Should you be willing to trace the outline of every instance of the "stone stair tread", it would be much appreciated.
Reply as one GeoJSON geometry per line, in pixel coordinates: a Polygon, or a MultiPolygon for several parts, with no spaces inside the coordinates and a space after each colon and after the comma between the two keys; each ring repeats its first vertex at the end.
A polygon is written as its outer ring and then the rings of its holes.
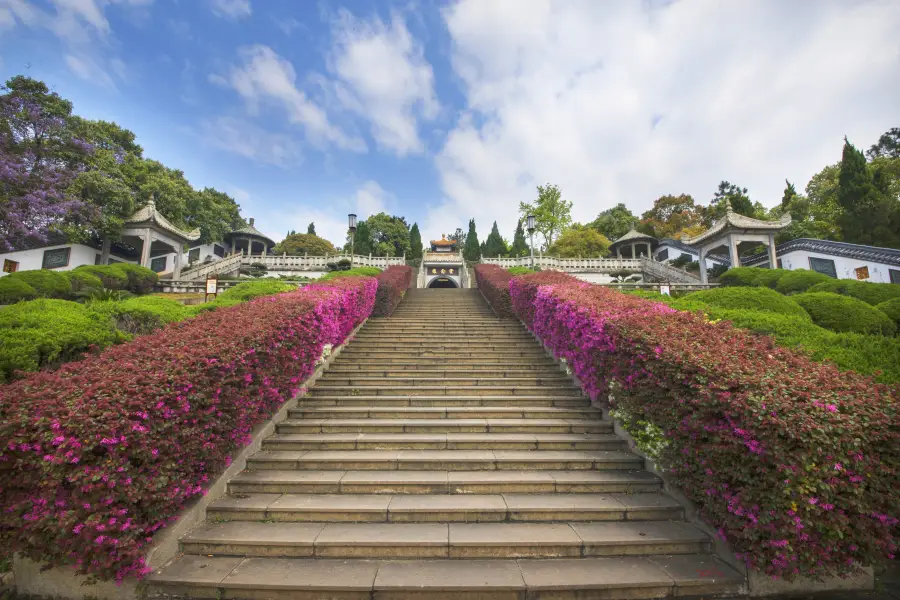
{"type": "Polygon", "coordinates": [[[629,452],[622,451],[562,450],[410,450],[299,450],[295,451],[279,450],[263,450],[256,453],[250,460],[295,462],[300,461],[418,461],[510,461],[521,462],[592,461],[592,462],[632,460],[642,462],[641,458],[629,452]]]}
{"type": "MultiPolygon", "coordinates": [[[[465,406],[461,407],[403,407],[369,408],[346,406],[323,407],[319,406],[309,407],[292,408],[290,412],[302,412],[314,415],[320,413],[359,413],[364,411],[382,413],[389,410],[398,414],[419,413],[437,413],[465,415],[467,413],[475,413],[490,410],[495,412],[521,416],[528,413],[558,413],[560,418],[567,418],[565,415],[591,413],[598,417],[603,413],[598,409],[587,407],[581,408],[559,407],[526,407],[506,406],[490,408],[465,406]]],[[[302,417],[306,419],[316,417],[302,417]]]]}

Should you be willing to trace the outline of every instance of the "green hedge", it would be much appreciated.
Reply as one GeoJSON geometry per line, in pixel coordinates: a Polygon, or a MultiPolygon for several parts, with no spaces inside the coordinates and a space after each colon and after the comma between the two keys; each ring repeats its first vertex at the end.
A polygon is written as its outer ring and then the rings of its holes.
{"type": "Polygon", "coordinates": [[[897,328],[897,333],[900,334],[900,298],[894,298],[894,299],[883,302],[877,305],[876,308],[888,316],[895,324],[897,328]]]}
{"type": "Polygon", "coordinates": [[[506,269],[510,274],[515,276],[522,275],[530,274],[536,272],[535,270],[528,267],[520,266],[514,266],[506,269]]]}
{"type": "Polygon", "coordinates": [[[91,274],[99,278],[104,288],[114,290],[127,290],[129,282],[127,274],[121,269],[113,269],[114,265],[84,265],[76,268],[73,272],[81,272],[91,274]]]}
{"type": "Polygon", "coordinates": [[[808,292],[793,297],[799,305],[803,307],[810,316],[815,324],[830,330],[840,332],[851,332],[878,335],[894,335],[897,326],[884,313],[860,300],[847,296],[825,292],[808,292]]]}
{"type": "Polygon", "coordinates": [[[41,299],[17,304],[0,310],[0,381],[7,381],[15,370],[32,371],[54,364],[74,359],[92,347],[102,348],[128,338],[128,336],[116,330],[109,318],[75,302],[53,299],[41,299]]]}
{"type": "Polygon", "coordinates": [[[68,278],[62,272],[44,269],[37,270],[21,271],[5,276],[4,279],[9,279],[22,281],[33,288],[39,297],[50,298],[66,298],[70,296],[71,288],[68,278]]]}
{"type": "Polygon", "coordinates": [[[340,271],[334,271],[327,273],[316,280],[317,282],[326,281],[339,277],[352,276],[367,276],[376,277],[382,270],[375,267],[356,267],[356,268],[340,271]]]}
{"type": "Polygon", "coordinates": [[[231,306],[260,297],[297,289],[297,285],[289,284],[273,278],[262,278],[241,283],[234,286],[219,295],[214,301],[189,307],[187,309],[194,313],[199,313],[218,309],[216,308],[231,306]]]}
{"type": "Polygon", "coordinates": [[[828,292],[853,297],[874,306],[896,298],[900,298],[900,285],[888,283],[876,283],[846,279],[830,280],[812,286],[808,292],[828,292]]]}
{"type": "Polygon", "coordinates": [[[68,280],[73,295],[77,296],[80,294],[87,294],[98,291],[103,289],[103,284],[100,278],[93,274],[83,271],[73,270],[64,272],[64,274],[68,280]]]}
{"type": "Polygon", "coordinates": [[[729,270],[719,276],[719,282],[726,286],[761,287],[768,287],[774,289],[783,275],[790,271],[782,269],[773,269],[754,267],[738,267],[729,270]]]}
{"type": "Polygon", "coordinates": [[[29,300],[39,297],[38,292],[30,285],[24,281],[11,275],[0,277],[0,304],[12,304],[24,300],[29,300]]]}
{"type": "Polygon", "coordinates": [[[107,267],[113,271],[123,273],[127,280],[126,289],[134,294],[141,295],[151,292],[158,281],[158,274],[148,268],[138,265],[126,263],[116,263],[107,267]]]}
{"type": "Polygon", "coordinates": [[[834,279],[819,272],[803,269],[798,269],[785,272],[778,281],[775,288],[778,292],[787,295],[797,294],[805,292],[814,285],[824,282],[832,281],[834,279]]]}
{"type": "Polygon", "coordinates": [[[760,287],[723,287],[690,293],[674,302],[673,306],[682,310],[690,310],[703,309],[704,305],[730,309],[760,311],[794,316],[802,320],[809,321],[810,317],[802,307],[792,299],[768,288],[760,287]]]}
{"type": "Polygon", "coordinates": [[[161,327],[166,324],[183,320],[195,314],[188,307],[174,300],[153,296],[145,296],[133,298],[118,302],[93,302],[88,306],[91,310],[98,313],[111,320],[117,329],[129,334],[145,334],[161,327]]]}

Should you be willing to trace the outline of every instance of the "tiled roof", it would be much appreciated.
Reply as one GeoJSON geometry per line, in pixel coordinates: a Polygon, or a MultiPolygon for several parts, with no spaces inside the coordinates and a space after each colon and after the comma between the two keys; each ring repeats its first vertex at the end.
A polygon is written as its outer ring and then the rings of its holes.
{"type": "Polygon", "coordinates": [[[240,235],[256,237],[256,238],[264,240],[275,246],[275,242],[264,234],[254,227],[253,219],[250,219],[250,223],[243,227],[236,229],[231,232],[225,234],[225,240],[229,239],[232,237],[240,235]]]}
{"type": "Polygon", "coordinates": [[[624,242],[635,241],[646,241],[650,240],[654,241],[657,239],[652,236],[638,232],[633,228],[621,237],[612,242],[611,246],[624,242]]]}
{"type": "MultiPolygon", "coordinates": [[[[776,252],[778,256],[794,251],[806,251],[832,255],[834,256],[864,260],[900,267],[900,250],[817,239],[803,238],[797,238],[776,246],[776,252]]],[[[751,256],[742,258],[742,264],[746,266],[763,263],[768,260],[768,253],[760,253],[751,256]]]]}
{"type": "Polygon", "coordinates": [[[194,241],[200,238],[201,233],[199,229],[195,229],[192,231],[186,231],[179,228],[166,219],[162,214],[157,211],[153,200],[151,200],[145,205],[129,217],[125,219],[125,223],[130,224],[152,223],[157,225],[160,228],[188,241],[194,241]]]}
{"type": "Polygon", "coordinates": [[[717,221],[706,231],[692,238],[682,238],[683,242],[690,245],[695,245],[713,238],[728,228],[748,230],[778,231],[791,224],[791,216],[787,212],[777,221],[769,221],[756,219],[733,212],[730,202],[726,202],[726,215],[717,221]]]}

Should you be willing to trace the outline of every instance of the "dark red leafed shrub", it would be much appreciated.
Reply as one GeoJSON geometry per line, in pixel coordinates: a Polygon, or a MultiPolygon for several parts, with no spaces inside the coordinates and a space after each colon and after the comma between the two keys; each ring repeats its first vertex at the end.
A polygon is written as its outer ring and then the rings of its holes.
{"type": "Polygon", "coordinates": [[[896,553],[896,540],[891,536],[899,515],[896,493],[900,463],[900,416],[898,412],[899,387],[877,384],[869,377],[843,371],[774,345],[772,339],[732,327],[728,322],[709,323],[697,314],[676,311],[664,305],[597,286],[577,283],[540,287],[536,294],[516,279],[511,287],[513,304],[519,313],[524,304],[523,292],[534,295],[530,316],[535,334],[561,358],[565,358],[592,398],[605,397],[612,391],[616,405],[663,430],[667,444],[658,459],[684,493],[699,505],[704,520],[715,527],[752,569],[779,577],[844,575],[856,572],[860,565],[871,565],[896,553]]]}
{"type": "Polygon", "coordinates": [[[539,287],[543,285],[570,284],[576,284],[581,282],[576,278],[566,273],[555,271],[542,271],[534,274],[517,277],[511,282],[510,287],[511,300],[514,313],[522,320],[529,329],[533,331],[534,309],[534,301],[539,287]]]}
{"type": "Polygon", "coordinates": [[[477,285],[481,293],[498,317],[504,318],[514,316],[510,302],[509,283],[513,276],[508,271],[497,265],[491,264],[477,264],[474,269],[477,285]]]}
{"type": "Polygon", "coordinates": [[[391,316],[408,289],[412,278],[413,269],[405,265],[395,265],[389,267],[377,275],[378,286],[373,316],[391,316]]]}
{"type": "Polygon", "coordinates": [[[40,562],[75,565],[79,571],[107,579],[143,575],[147,569],[143,558],[154,533],[176,519],[180,509],[197,496],[229,464],[233,453],[248,443],[252,430],[296,392],[302,381],[312,373],[327,344],[338,344],[371,313],[377,286],[375,278],[359,277],[268,297],[207,313],[138,338],[52,372],[34,373],[0,390],[0,545],[40,562]]]}

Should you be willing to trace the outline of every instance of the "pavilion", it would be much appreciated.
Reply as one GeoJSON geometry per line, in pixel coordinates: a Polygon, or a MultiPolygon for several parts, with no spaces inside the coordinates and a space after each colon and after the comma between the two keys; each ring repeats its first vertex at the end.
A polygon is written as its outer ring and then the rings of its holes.
{"type": "Polygon", "coordinates": [[[424,288],[457,288],[462,287],[461,271],[463,264],[462,256],[457,250],[457,242],[446,238],[446,234],[442,234],[441,240],[434,240],[430,242],[431,251],[424,253],[422,264],[424,275],[424,288]]]}
{"type": "MultiPolygon", "coordinates": [[[[173,279],[178,279],[181,273],[184,245],[199,239],[201,234],[199,229],[187,231],[175,226],[156,209],[155,202],[151,199],[148,203],[125,220],[119,240],[141,250],[139,264],[160,273],[167,270],[168,255],[175,254],[171,273],[173,279]]],[[[106,240],[102,246],[100,264],[108,264],[111,240],[106,240]]]]}
{"type": "Polygon", "coordinates": [[[617,258],[638,258],[642,257],[652,258],[653,254],[653,250],[658,244],[658,240],[652,236],[644,234],[639,232],[633,227],[624,235],[613,242],[609,248],[610,254],[614,253],[617,258]],[[631,256],[623,256],[623,249],[627,251],[631,256]]]}
{"type": "Polygon", "coordinates": [[[253,255],[255,249],[261,255],[270,253],[276,244],[273,240],[255,228],[254,223],[254,218],[248,218],[248,225],[234,230],[224,235],[224,241],[231,244],[231,252],[244,251],[249,255],[253,255]]]}
{"type": "Polygon", "coordinates": [[[712,251],[725,246],[728,250],[731,267],[740,267],[739,244],[748,242],[757,245],[761,244],[767,246],[769,265],[777,265],[775,233],[791,224],[791,216],[787,212],[777,221],[769,221],[752,218],[734,212],[730,202],[726,200],[726,215],[718,220],[706,231],[692,238],[683,237],[682,241],[691,246],[698,248],[701,283],[708,283],[706,259],[712,251]]]}

